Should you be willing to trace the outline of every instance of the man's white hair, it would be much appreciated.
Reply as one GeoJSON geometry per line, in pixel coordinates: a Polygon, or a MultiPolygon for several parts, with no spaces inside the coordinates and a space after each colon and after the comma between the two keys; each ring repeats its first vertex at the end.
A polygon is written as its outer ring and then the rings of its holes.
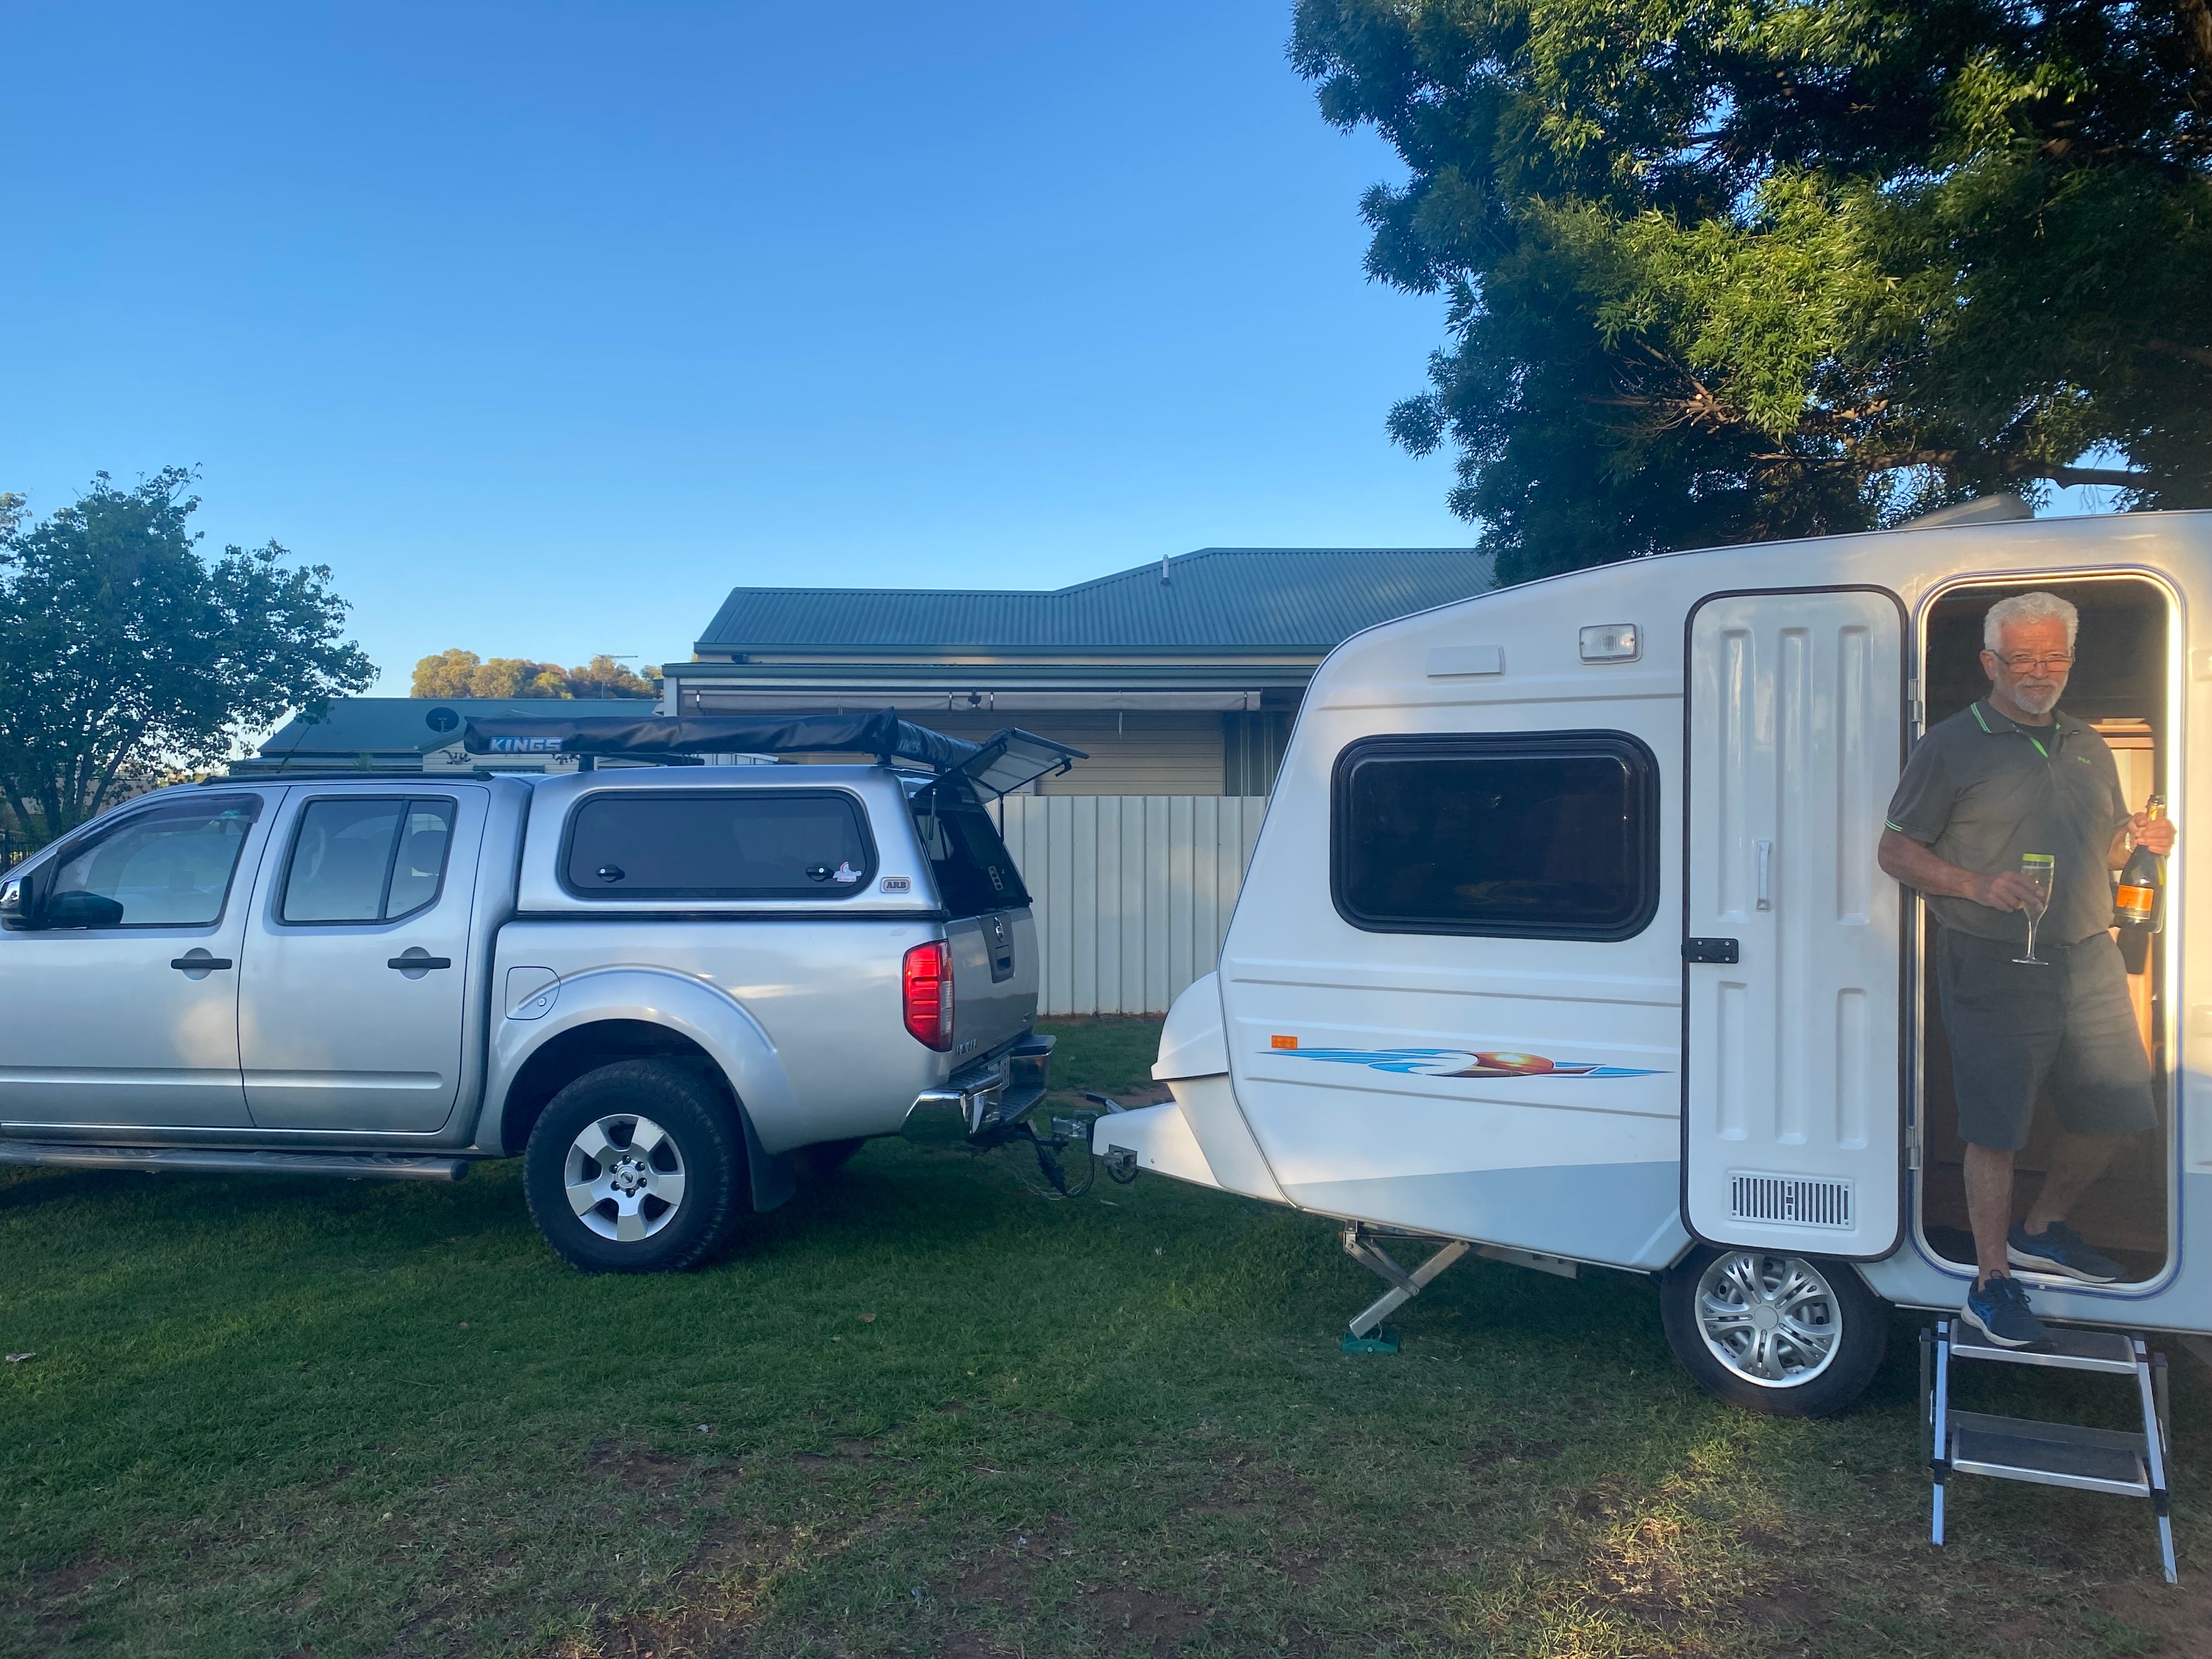
{"type": "Polygon", "coordinates": [[[2078,635],[2079,615],[2075,605],[2051,592],[2039,591],[2008,597],[1991,606],[1985,617],[1984,634],[1985,649],[2001,655],[2003,629],[2016,624],[2063,621],[2066,626],[2068,650],[2073,650],[2078,635]]]}

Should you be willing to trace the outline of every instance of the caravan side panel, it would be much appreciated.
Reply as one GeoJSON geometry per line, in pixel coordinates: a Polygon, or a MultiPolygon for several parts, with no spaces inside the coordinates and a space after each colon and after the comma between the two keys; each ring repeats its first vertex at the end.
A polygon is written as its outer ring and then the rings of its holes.
{"type": "Polygon", "coordinates": [[[1679,1223],[1680,826],[1670,777],[1680,768],[1680,610],[1652,580],[1616,580],[1600,610],[1563,613],[1556,592],[1510,592],[1406,622],[1340,650],[1303,711],[1220,965],[1224,1030],[1237,1097],[1271,1169],[1293,1203],[1330,1214],[1615,1265],[1664,1267],[1688,1242],[1679,1223]],[[1653,781],[1650,904],[1613,926],[1546,937],[1541,896],[1522,937],[1383,919],[1332,895],[1332,801],[1348,763],[1375,745],[1409,757],[1432,748],[1540,754],[1563,738],[1648,758],[1653,781]],[[1648,649],[1641,662],[1590,664],[1579,658],[1579,626],[1626,621],[1643,625],[1648,649]]]}

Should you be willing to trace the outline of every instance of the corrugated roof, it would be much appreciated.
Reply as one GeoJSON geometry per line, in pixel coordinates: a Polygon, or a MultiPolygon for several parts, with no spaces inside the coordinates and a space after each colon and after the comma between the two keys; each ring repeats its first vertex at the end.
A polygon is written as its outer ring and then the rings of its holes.
{"type": "Polygon", "coordinates": [[[520,699],[355,697],[332,700],[325,720],[312,722],[296,715],[260,746],[262,756],[423,752],[459,741],[459,723],[471,717],[569,718],[588,713],[644,714],[659,708],[655,699],[520,699]],[[450,725],[440,715],[433,724],[435,710],[453,715],[450,725]]]}
{"type": "Polygon", "coordinates": [[[918,590],[738,587],[732,591],[694,648],[703,653],[877,648],[1050,650],[1325,651],[1362,628],[1488,590],[1496,584],[1490,557],[1463,549],[1205,549],[1169,559],[1164,583],[1160,563],[1152,563],[1055,591],[918,590]]]}

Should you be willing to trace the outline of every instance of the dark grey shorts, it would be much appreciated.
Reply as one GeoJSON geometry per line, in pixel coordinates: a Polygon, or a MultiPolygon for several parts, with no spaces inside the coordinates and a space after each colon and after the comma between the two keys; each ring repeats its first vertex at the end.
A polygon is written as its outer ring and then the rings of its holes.
{"type": "Polygon", "coordinates": [[[2108,933],[2100,933],[2070,946],[2038,942],[2045,966],[2014,963],[2025,947],[1937,928],[1937,987],[1951,1049],[1960,1133],[1971,1145],[2013,1152],[2027,1144],[2039,1089],[2048,1084],[2061,1127],[2077,1134],[2125,1135],[2153,1128],[2157,1121],[2149,1066],[2139,1034],[2118,948],[2108,933]]]}

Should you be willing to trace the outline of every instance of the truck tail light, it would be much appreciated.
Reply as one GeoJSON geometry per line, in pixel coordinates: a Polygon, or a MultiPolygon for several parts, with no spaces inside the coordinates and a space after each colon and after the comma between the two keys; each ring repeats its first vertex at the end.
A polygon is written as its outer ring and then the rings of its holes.
{"type": "Polygon", "coordinates": [[[953,1044],[954,993],[948,943],[939,940],[918,945],[906,951],[902,966],[903,1018],[907,1030],[918,1041],[934,1050],[949,1050],[953,1044]]]}

